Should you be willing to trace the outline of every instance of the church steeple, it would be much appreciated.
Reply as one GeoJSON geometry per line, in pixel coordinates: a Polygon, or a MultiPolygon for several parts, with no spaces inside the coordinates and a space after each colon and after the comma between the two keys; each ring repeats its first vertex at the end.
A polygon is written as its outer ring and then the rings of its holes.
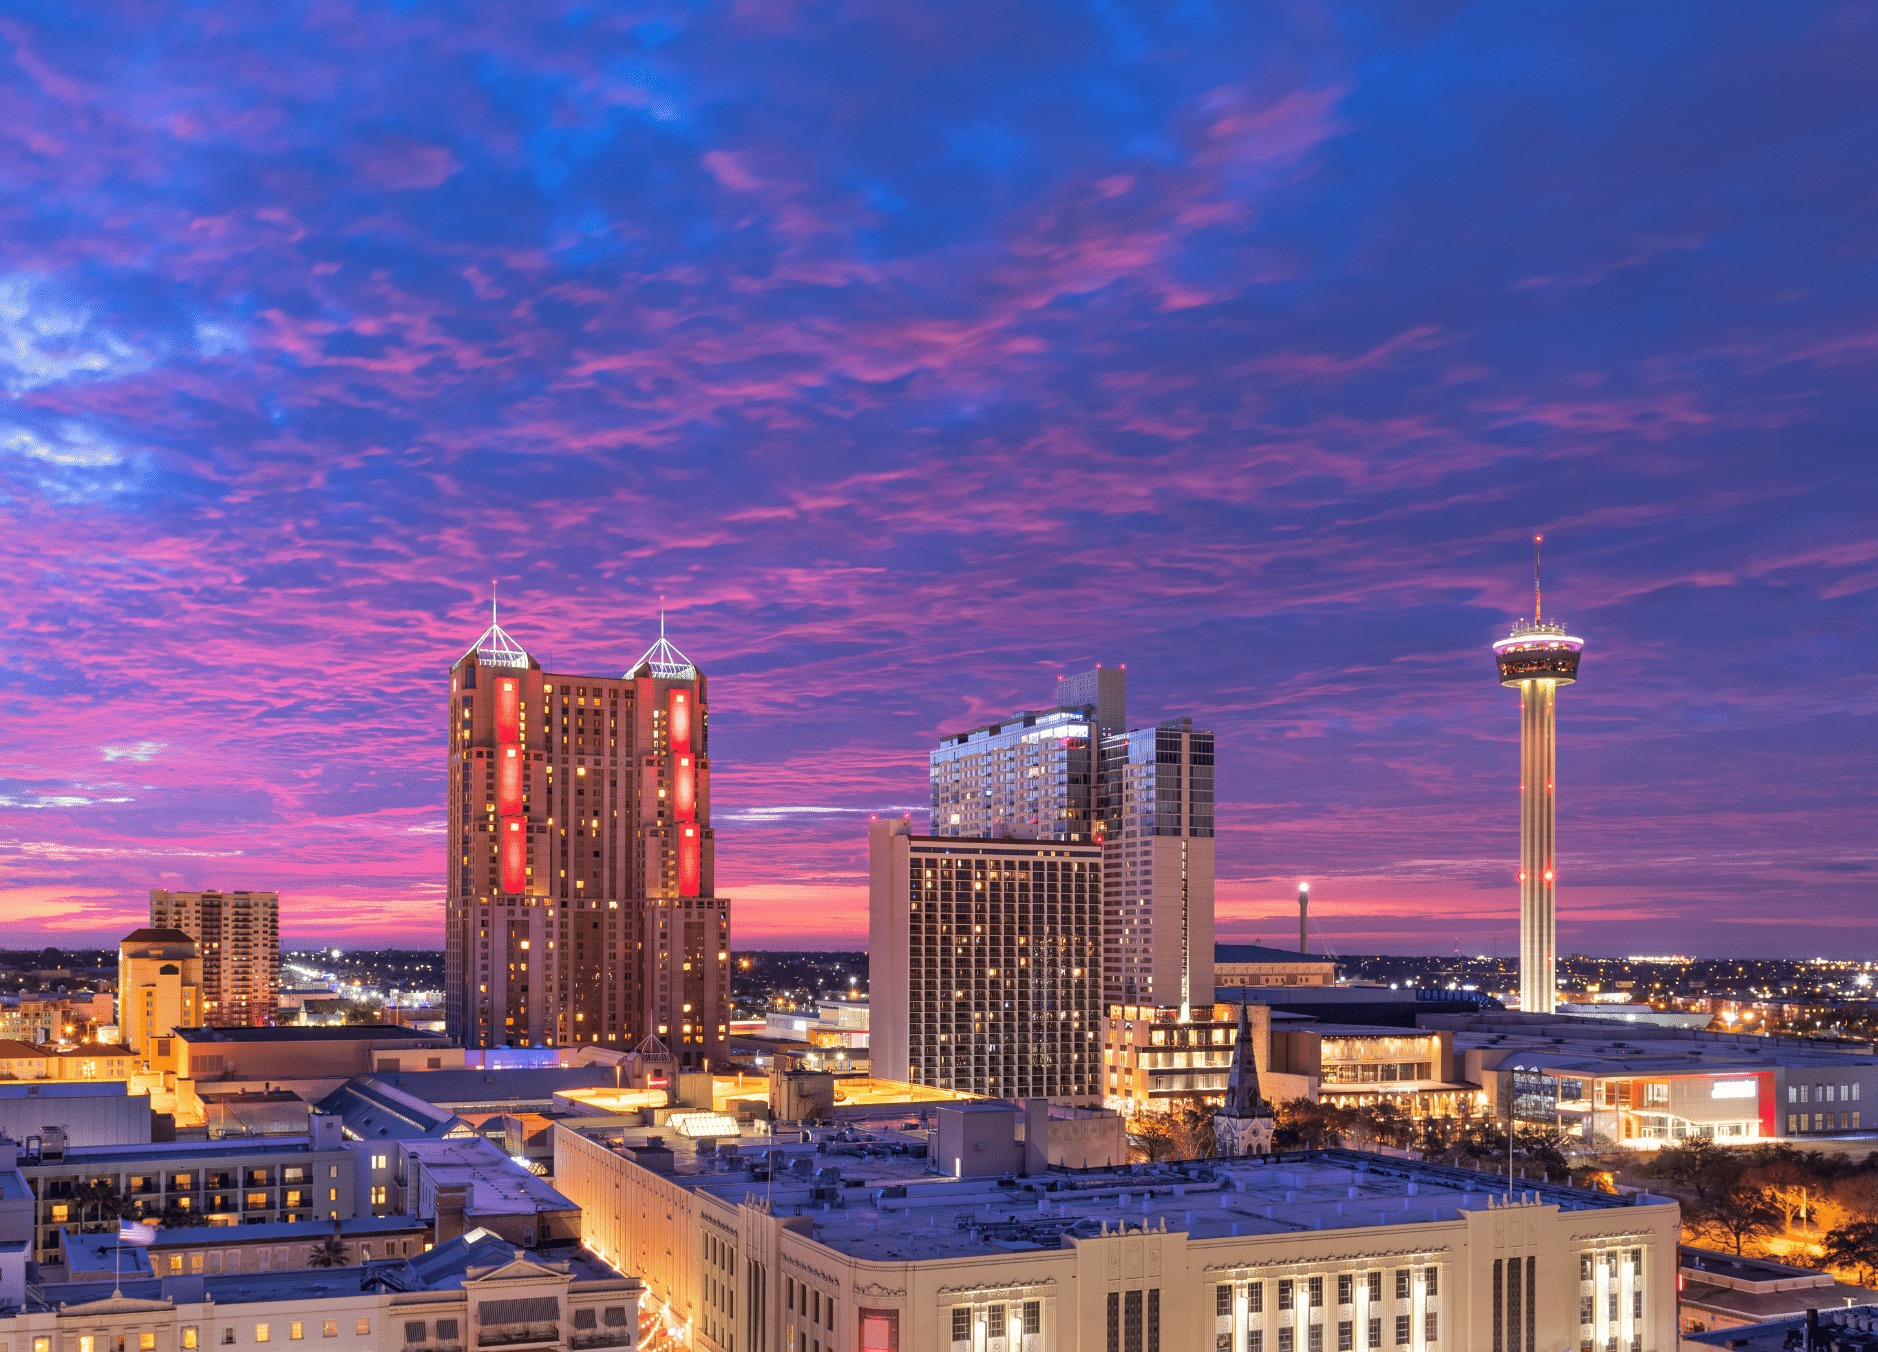
{"type": "Polygon", "coordinates": [[[1224,1158],[1270,1153],[1276,1124],[1271,1107],[1262,1096],[1257,1067],[1256,1052],[1247,1003],[1241,1003],[1225,1101],[1213,1118],[1217,1156],[1224,1158]]]}

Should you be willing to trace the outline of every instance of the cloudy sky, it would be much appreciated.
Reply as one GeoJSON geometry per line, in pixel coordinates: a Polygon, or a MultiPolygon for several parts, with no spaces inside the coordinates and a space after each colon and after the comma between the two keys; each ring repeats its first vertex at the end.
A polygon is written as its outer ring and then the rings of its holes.
{"type": "Polygon", "coordinates": [[[485,625],[490,579],[501,578],[505,625],[551,669],[615,674],[654,637],[663,594],[674,640],[710,674],[720,879],[740,946],[856,943],[864,934],[864,819],[923,805],[925,751],[938,734],[1045,700],[1058,671],[1126,661],[1137,718],[1190,713],[1219,732],[1221,934],[1283,937],[1297,878],[1312,878],[1327,942],[1341,951],[1507,951],[1515,929],[1516,700],[1495,684],[1487,645],[1530,604],[1529,536],[1548,535],[1547,605],[1589,639],[1583,680],[1561,696],[1561,944],[1566,950],[1866,954],[1878,946],[1878,316],[1877,13],[1870,5],[1299,3],[959,0],[928,3],[79,5],[18,0],[0,18],[0,674],[8,755],[0,766],[0,943],[113,942],[156,886],[278,887],[288,941],[439,942],[446,667],[485,625]]]}

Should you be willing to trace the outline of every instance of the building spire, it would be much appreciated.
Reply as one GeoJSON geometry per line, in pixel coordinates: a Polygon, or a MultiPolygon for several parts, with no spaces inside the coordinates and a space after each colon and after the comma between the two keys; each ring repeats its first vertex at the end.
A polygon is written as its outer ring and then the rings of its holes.
{"type": "Polygon", "coordinates": [[[1534,583],[1535,599],[1534,624],[1538,625],[1541,621],[1540,555],[1543,535],[1534,535],[1534,583]]]}
{"type": "Polygon", "coordinates": [[[472,649],[483,665],[517,668],[528,668],[532,663],[525,650],[502,629],[498,620],[498,581],[492,578],[491,589],[491,624],[472,649]]]}

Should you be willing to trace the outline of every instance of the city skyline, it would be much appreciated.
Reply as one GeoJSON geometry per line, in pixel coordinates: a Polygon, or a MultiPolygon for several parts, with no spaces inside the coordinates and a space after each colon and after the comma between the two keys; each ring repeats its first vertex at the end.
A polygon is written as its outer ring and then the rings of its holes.
{"type": "Polygon", "coordinates": [[[1204,714],[1218,741],[1218,938],[1291,944],[1299,879],[1311,880],[1313,947],[1345,952],[1518,951],[1518,726],[1481,653],[1525,611],[1529,538],[1547,536],[1546,610],[1595,640],[1596,679],[1574,687],[1559,738],[1559,952],[1878,954],[1877,545],[1873,539],[1871,253],[1859,164],[1878,129],[1862,92],[1878,29],[1857,7],[1630,16],[1620,37],[1586,17],[1542,33],[1478,11],[1327,26],[1290,13],[1062,17],[1004,5],[824,26],[779,7],[618,22],[508,13],[453,27],[398,12],[320,28],[28,5],[8,23],[0,84],[16,134],[0,139],[0,548],[11,602],[2,681],[13,755],[0,780],[0,925],[12,943],[110,943],[144,923],[150,888],[278,890],[283,941],[442,943],[446,822],[438,679],[476,638],[499,576],[504,627],[553,671],[621,672],[659,628],[710,672],[717,891],[735,906],[737,947],[859,947],[866,937],[868,816],[924,815],[927,754],[938,738],[1034,706],[1056,676],[1125,662],[1141,709],[1204,714]]]}

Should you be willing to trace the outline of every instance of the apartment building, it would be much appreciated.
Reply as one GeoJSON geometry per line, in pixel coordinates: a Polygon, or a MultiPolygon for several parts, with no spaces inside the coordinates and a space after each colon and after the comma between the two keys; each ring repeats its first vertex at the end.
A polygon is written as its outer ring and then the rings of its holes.
{"type": "Polygon", "coordinates": [[[355,1153],[344,1143],[338,1118],[315,1114],[309,1135],[249,1138],[233,1141],[185,1141],[67,1147],[62,1140],[45,1140],[38,1154],[26,1154],[19,1166],[34,1194],[34,1255],[42,1264],[59,1262],[63,1229],[109,1220],[98,1198],[100,1187],[130,1201],[130,1215],[155,1221],[173,1209],[222,1225],[343,1219],[354,1215],[355,1153]]]}
{"type": "Polygon", "coordinates": [[[268,891],[211,891],[187,892],[153,889],[150,895],[150,929],[180,931],[195,943],[201,960],[202,1023],[227,1026],[262,1026],[275,1020],[280,982],[279,893],[268,891]]]}

